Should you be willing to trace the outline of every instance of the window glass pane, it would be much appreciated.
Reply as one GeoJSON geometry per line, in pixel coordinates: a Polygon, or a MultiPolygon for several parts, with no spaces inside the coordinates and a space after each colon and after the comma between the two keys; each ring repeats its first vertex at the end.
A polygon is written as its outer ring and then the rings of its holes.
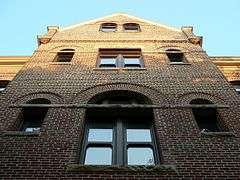
{"type": "Polygon", "coordinates": [[[140,64],[139,57],[130,57],[132,58],[128,57],[124,57],[124,64],[140,64]]]}
{"type": "Polygon", "coordinates": [[[151,142],[152,140],[151,141],[151,136],[150,129],[127,129],[127,141],[130,142],[151,142]]]}
{"type": "Polygon", "coordinates": [[[111,148],[99,147],[91,147],[87,149],[86,154],[85,160],[85,164],[98,165],[111,165],[112,159],[112,152],[111,148]]]}
{"type": "Polygon", "coordinates": [[[100,67],[116,67],[116,58],[114,57],[101,57],[100,63],[100,67]]]}
{"type": "Polygon", "coordinates": [[[112,138],[113,130],[111,129],[89,129],[88,141],[97,141],[112,142],[112,138]]]}
{"type": "Polygon", "coordinates": [[[153,152],[151,148],[143,147],[142,148],[136,147],[137,148],[130,147],[132,148],[128,148],[128,165],[154,165],[154,159],[153,152]]]}
{"type": "Polygon", "coordinates": [[[25,130],[25,132],[39,132],[40,131],[40,127],[27,127],[25,130]]]}

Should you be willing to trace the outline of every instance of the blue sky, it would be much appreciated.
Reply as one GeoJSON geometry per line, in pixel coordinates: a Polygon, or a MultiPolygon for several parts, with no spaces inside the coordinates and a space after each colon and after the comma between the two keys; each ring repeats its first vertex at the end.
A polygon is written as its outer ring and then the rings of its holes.
{"type": "Polygon", "coordinates": [[[219,55],[231,56],[230,55],[240,56],[240,0],[203,0],[199,1],[189,0],[131,0],[0,0],[0,20],[1,24],[0,33],[0,55],[31,55],[37,46],[37,41],[36,36],[45,33],[47,25],[58,25],[64,27],[88,20],[112,14],[118,12],[122,12],[175,27],[180,27],[184,25],[193,25],[195,34],[200,35],[204,37],[204,48],[210,56],[219,55]]]}

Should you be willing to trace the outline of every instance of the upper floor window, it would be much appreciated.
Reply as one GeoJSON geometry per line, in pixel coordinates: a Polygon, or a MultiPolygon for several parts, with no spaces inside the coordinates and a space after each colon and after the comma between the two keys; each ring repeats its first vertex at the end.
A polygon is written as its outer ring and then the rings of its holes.
{"type": "Polygon", "coordinates": [[[6,80],[0,80],[0,93],[4,91],[6,88],[10,81],[6,80]]]}
{"type": "MultiPolygon", "coordinates": [[[[200,130],[206,130],[214,132],[218,132],[221,131],[220,123],[218,119],[218,113],[216,109],[217,108],[206,107],[202,107],[204,108],[192,108],[192,111],[196,121],[200,130]]],[[[195,105],[209,105],[213,104],[209,101],[204,99],[195,99],[191,101],[190,104],[195,105]]]]}
{"type": "Polygon", "coordinates": [[[143,61],[140,49],[100,49],[99,54],[98,67],[109,68],[113,68],[117,67],[124,68],[138,68],[143,67],[143,61]]]}
{"type": "Polygon", "coordinates": [[[140,31],[140,27],[139,24],[135,23],[127,23],[123,25],[124,31],[127,32],[139,32],[140,31]]]}
{"type": "MultiPolygon", "coordinates": [[[[112,108],[88,109],[86,115],[86,121],[85,134],[81,158],[81,163],[89,165],[153,165],[159,163],[159,159],[155,139],[153,124],[153,114],[152,110],[142,108],[140,109],[126,109],[122,111],[112,108]]],[[[125,91],[113,91],[106,94],[100,94],[104,98],[98,97],[90,103],[101,104],[111,103],[108,105],[115,104],[120,104],[131,105],[132,102],[139,103],[146,103],[146,101],[142,99],[141,95],[137,95],[134,93],[125,93],[125,91]],[[108,99],[104,97],[109,96],[108,99]]]]}
{"type": "Polygon", "coordinates": [[[234,87],[238,94],[240,94],[240,81],[231,81],[232,86],[234,87]]]}
{"type": "Polygon", "coordinates": [[[180,50],[174,49],[170,49],[166,51],[168,57],[170,62],[173,63],[184,63],[185,61],[184,55],[180,50]]]}
{"type": "MultiPolygon", "coordinates": [[[[28,106],[30,107],[25,107],[23,108],[19,118],[20,118],[20,129],[21,131],[30,132],[39,132],[44,119],[48,110],[48,108],[46,107],[36,107],[28,106]]],[[[50,101],[46,99],[40,98],[36,99],[34,99],[26,103],[30,105],[36,104],[38,105],[45,104],[50,104],[50,101]]]]}
{"type": "Polygon", "coordinates": [[[100,30],[104,32],[113,32],[117,31],[117,24],[113,23],[104,23],[101,25],[101,29],[100,30]]]}
{"type": "Polygon", "coordinates": [[[56,62],[70,62],[72,59],[75,51],[73,50],[75,49],[65,49],[61,50],[61,51],[57,53],[57,55],[55,59],[56,62]]]}

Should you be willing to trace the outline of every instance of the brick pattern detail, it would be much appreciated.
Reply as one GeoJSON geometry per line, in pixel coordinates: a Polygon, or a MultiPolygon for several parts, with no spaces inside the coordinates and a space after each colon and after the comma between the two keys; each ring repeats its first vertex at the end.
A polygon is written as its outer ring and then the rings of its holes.
{"type": "Polygon", "coordinates": [[[119,15],[111,18],[63,30],[58,30],[47,44],[41,44],[7,88],[1,95],[0,112],[0,177],[6,179],[135,179],[240,179],[240,158],[239,154],[240,144],[240,97],[229,84],[224,76],[199,45],[191,44],[183,32],[142,22],[137,19],[130,18],[124,15],[119,15]],[[85,121],[85,109],[77,108],[50,108],[43,123],[40,133],[32,136],[23,135],[17,132],[16,125],[21,108],[11,107],[11,105],[23,104],[34,98],[47,98],[54,104],[82,104],[86,103],[97,94],[113,90],[126,90],[140,93],[146,96],[156,105],[171,104],[187,105],[194,98],[204,98],[216,104],[228,105],[230,108],[218,109],[220,120],[234,136],[218,135],[202,136],[190,108],[175,109],[154,109],[154,123],[158,146],[163,165],[169,165],[175,167],[176,171],[116,171],[84,171],[72,172],[67,170],[70,164],[77,164],[80,154],[85,121]],[[99,48],[131,48],[141,48],[143,54],[145,68],[136,70],[120,69],[101,70],[95,67],[99,48]],[[170,64],[165,52],[169,48],[177,48],[183,51],[189,64],[182,65],[170,64]],[[58,63],[53,61],[58,51],[67,48],[76,49],[71,63],[58,63]],[[118,23],[118,32],[108,33],[98,32],[100,23],[109,21],[118,23]],[[139,23],[142,31],[138,33],[123,33],[120,26],[126,22],[132,22],[139,23]],[[14,135],[8,132],[16,131],[14,135]]]}

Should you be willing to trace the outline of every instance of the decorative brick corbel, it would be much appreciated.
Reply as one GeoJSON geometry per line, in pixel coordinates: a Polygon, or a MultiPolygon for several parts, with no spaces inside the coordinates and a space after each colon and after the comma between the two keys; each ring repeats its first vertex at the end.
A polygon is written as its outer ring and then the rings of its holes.
{"type": "Polygon", "coordinates": [[[202,44],[203,38],[202,36],[196,36],[193,32],[193,27],[191,26],[183,26],[181,29],[183,33],[187,36],[188,39],[192,44],[201,46],[202,48],[202,44]]]}
{"type": "Polygon", "coordinates": [[[57,31],[58,31],[59,27],[57,26],[48,26],[47,29],[47,34],[43,35],[39,35],[37,36],[38,46],[42,44],[45,44],[49,42],[57,31]]]}

